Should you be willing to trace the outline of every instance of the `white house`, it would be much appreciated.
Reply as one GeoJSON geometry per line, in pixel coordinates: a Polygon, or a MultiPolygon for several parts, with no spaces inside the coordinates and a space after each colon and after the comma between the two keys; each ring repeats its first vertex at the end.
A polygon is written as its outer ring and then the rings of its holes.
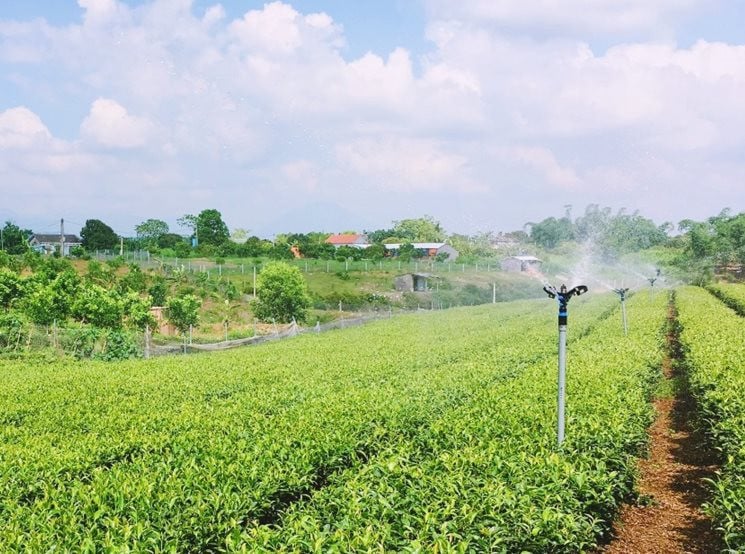
{"type": "Polygon", "coordinates": [[[68,234],[64,234],[64,241],[62,241],[62,235],[58,234],[33,234],[29,240],[29,246],[35,251],[46,254],[50,254],[61,251],[59,246],[64,245],[61,255],[68,256],[72,248],[82,246],[82,241],[76,235],[68,234]]]}

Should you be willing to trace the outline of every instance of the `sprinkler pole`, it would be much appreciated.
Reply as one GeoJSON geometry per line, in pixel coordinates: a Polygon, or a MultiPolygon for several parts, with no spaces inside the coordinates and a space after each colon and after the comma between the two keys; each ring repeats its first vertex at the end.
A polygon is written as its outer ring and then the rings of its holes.
{"type": "Polygon", "coordinates": [[[577,286],[568,291],[565,285],[562,285],[559,290],[550,285],[545,285],[544,290],[551,299],[556,298],[559,305],[558,319],[559,337],[559,353],[557,415],[557,440],[559,448],[563,442],[565,433],[565,411],[566,367],[566,338],[568,318],[567,305],[572,296],[577,295],[578,296],[587,292],[588,288],[583,285],[577,286]]]}
{"type": "Polygon", "coordinates": [[[618,288],[613,290],[619,295],[621,302],[622,322],[623,320],[624,334],[626,335],[628,334],[627,315],[626,316],[625,300],[626,294],[629,290],[629,288],[618,288]]]}

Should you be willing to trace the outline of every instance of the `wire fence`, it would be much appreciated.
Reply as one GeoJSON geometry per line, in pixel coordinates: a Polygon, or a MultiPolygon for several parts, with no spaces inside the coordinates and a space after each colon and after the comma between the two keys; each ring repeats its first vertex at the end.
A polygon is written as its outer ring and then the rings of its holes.
{"type": "Polygon", "coordinates": [[[195,342],[189,338],[191,333],[175,341],[163,343],[164,337],[158,335],[155,342],[149,328],[143,332],[119,329],[109,330],[85,326],[64,327],[54,324],[46,326],[22,322],[10,323],[0,326],[0,353],[13,354],[26,354],[34,352],[54,352],[58,354],[72,356],[78,359],[98,359],[111,361],[138,357],[145,358],[172,355],[219,351],[261,344],[290,338],[303,334],[315,334],[362,325],[373,321],[391,318],[404,311],[382,311],[348,315],[328,323],[302,326],[293,321],[290,325],[272,325],[272,332],[242,338],[209,342],[195,342]]]}
{"type": "MultiPolygon", "coordinates": [[[[375,261],[371,260],[339,260],[305,259],[295,259],[281,260],[306,273],[320,273],[369,272],[374,271],[408,273],[446,273],[491,272],[502,271],[501,261],[496,259],[472,263],[460,263],[445,261],[438,261],[424,258],[420,259],[405,260],[390,258],[375,261]]],[[[186,258],[166,258],[152,255],[146,251],[125,252],[122,256],[110,252],[96,251],[92,258],[99,261],[107,261],[121,258],[127,263],[134,263],[144,269],[176,269],[192,273],[207,273],[208,277],[228,275],[251,275],[260,271],[266,262],[259,259],[233,259],[224,261],[186,258]]]]}

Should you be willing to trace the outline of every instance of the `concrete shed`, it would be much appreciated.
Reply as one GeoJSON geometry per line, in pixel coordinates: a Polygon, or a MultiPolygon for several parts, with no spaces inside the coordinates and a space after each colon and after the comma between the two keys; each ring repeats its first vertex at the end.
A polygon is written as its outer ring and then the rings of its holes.
{"type": "Polygon", "coordinates": [[[539,270],[543,261],[533,256],[511,256],[503,259],[501,265],[502,270],[508,272],[528,272],[532,270],[539,270]]]}

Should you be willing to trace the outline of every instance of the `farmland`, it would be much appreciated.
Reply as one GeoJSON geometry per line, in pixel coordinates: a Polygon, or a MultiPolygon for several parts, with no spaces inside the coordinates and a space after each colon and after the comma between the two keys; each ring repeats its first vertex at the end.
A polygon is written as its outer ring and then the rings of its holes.
{"type": "MultiPolygon", "coordinates": [[[[628,299],[629,335],[624,337],[616,295],[592,294],[573,300],[570,311],[567,440],[556,449],[556,306],[547,300],[531,300],[402,316],[363,327],[298,338],[241,351],[114,363],[1,361],[0,408],[0,550],[13,552],[49,550],[186,552],[473,551],[588,551],[606,539],[621,502],[633,500],[637,458],[646,452],[648,427],[654,415],[650,400],[659,382],[669,300],[667,292],[645,290],[628,299]]],[[[710,509],[732,547],[742,546],[742,482],[743,406],[735,391],[742,390],[742,375],[731,370],[744,355],[737,347],[711,362],[716,351],[699,338],[708,326],[742,342],[742,320],[704,289],[684,288],[676,294],[693,391],[701,397],[702,412],[729,459],[710,509]]]]}

